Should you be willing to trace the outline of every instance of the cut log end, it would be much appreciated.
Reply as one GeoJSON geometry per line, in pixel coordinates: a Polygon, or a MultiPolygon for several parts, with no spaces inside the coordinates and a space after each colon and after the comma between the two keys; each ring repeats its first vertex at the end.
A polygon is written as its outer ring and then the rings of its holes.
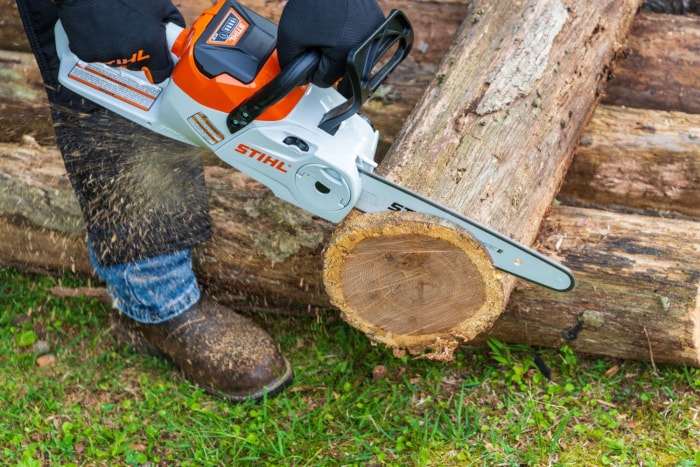
{"type": "Polygon", "coordinates": [[[457,345],[473,338],[490,327],[505,307],[503,289],[500,277],[483,246],[462,229],[454,224],[423,214],[386,212],[353,216],[335,232],[326,249],[324,259],[324,284],[333,304],[341,310],[346,321],[376,341],[388,346],[398,355],[407,352],[438,360],[450,360],[457,345]]]}

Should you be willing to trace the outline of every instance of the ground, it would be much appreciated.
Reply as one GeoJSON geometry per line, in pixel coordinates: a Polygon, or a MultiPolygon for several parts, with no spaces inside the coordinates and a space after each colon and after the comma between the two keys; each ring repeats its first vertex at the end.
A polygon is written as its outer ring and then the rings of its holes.
{"type": "Polygon", "coordinates": [[[593,465],[700,466],[700,370],[680,366],[654,367],[648,363],[584,358],[568,349],[544,350],[490,341],[487,349],[460,349],[451,363],[396,358],[330,313],[317,318],[253,315],[276,338],[295,366],[295,384],[279,397],[259,404],[232,404],[210,397],[184,379],[169,363],[132,353],[128,348],[116,348],[107,327],[109,307],[94,298],[57,298],[50,289],[57,285],[70,288],[95,286],[69,276],[59,278],[24,274],[8,269],[0,271],[0,407],[0,463],[7,465],[434,465],[593,465]]]}

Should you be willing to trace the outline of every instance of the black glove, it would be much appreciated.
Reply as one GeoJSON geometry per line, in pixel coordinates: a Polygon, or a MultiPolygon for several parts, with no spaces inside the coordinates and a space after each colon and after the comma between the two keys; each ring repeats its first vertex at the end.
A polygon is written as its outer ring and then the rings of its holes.
{"type": "Polygon", "coordinates": [[[322,57],[318,69],[313,73],[312,82],[320,87],[329,87],[345,74],[347,56],[350,51],[369,37],[384,20],[384,15],[376,0],[289,0],[283,11],[278,28],[278,42],[277,47],[280,64],[282,68],[288,65],[297,57],[308,50],[320,50],[322,57]]]}
{"type": "Polygon", "coordinates": [[[69,40],[71,50],[81,59],[88,62],[102,62],[112,65],[123,66],[138,71],[145,67],[149,70],[154,82],[161,82],[171,74],[173,65],[168,48],[165,33],[165,23],[173,22],[184,28],[185,24],[184,18],[170,0],[57,0],[60,20],[69,40]]]}

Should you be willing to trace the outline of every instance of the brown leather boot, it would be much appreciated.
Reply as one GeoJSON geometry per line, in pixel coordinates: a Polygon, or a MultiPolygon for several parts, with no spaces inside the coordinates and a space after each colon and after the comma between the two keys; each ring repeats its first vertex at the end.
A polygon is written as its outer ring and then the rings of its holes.
{"type": "Polygon", "coordinates": [[[270,398],[292,383],[293,375],[291,365],[281,354],[277,346],[268,334],[248,319],[237,314],[203,295],[198,303],[182,314],[160,324],[142,324],[118,312],[112,314],[112,327],[119,341],[133,346],[136,351],[153,355],[168,357],[179,367],[187,378],[210,393],[233,401],[260,400],[266,394],[270,398]]]}

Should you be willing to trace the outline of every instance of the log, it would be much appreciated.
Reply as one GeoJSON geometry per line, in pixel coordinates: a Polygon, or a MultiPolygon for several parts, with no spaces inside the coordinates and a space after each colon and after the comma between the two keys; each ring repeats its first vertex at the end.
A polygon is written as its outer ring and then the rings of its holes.
{"type": "MultiPolygon", "coordinates": [[[[574,151],[582,128],[596,104],[609,64],[625,38],[640,2],[569,2],[566,7],[559,0],[531,0],[520,3],[480,1],[472,2],[467,17],[442,63],[437,76],[413,111],[379,170],[385,176],[446,205],[525,244],[533,243],[541,222],[561,183],[574,151]]],[[[401,351],[404,334],[421,343],[406,349],[413,353],[425,350],[445,359],[464,334],[446,330],[434,341],[419,329],[413,331],[382,328],[382,318],[378,315],[374,328],[391,336],[382,336],[385,345],[401,351]]],[[[441,323],[443,313],[460,314],[459,304],[451,310],[433,307],[408,293],[395,298],[394,306],[409,323],[419,317],[441,323]]],[[[368,306],[348,306],[347,291],[349,283],[325,283],[335,306],[340,308],[346,321],[354,323],[358,315],[371,322],[373,310],[368,306]]],[[[514,284],[513,275],[500,275],[499,286],[504,301],[490,308],[495,312],[488,317],[480,315],[473,329],[479,332],[486,331],[503,310],[514,284]]],[[[340,253],[332,242],[324,255],[334,258],[346,253],[344,243],[339,243],[340,253]]],[[[420,287],[414,274],[407,274],[405,289],[420,287]]],[[[364,255],[367,270],[377,267],[371,255],[364,255]]],[[[354,300],[354,304],[372,304],[372,299],[354,300]]],[[[413,241],[420,242],[422,234],[417,231],[413,241]]],[[[363,231],[373,229],[354,221],[363,231]]]]}
{"type": "Polygon", "coordinates": [[[700,40],[700,17],[648,13],[642,12],[636,17],[623,56],[614,66],[611,79],[606,86],[604,103],[614,105],[661,110],[677,111],[696,114],[700,114],[700,89],[697,85],[700,80],[700,59],[697,53],[697,45],[700,40]]]}
{"type": "Polygon", "coordinates": [[[566,204],[634,212],[665,216],[684,216],[700,221],[700,115],[600,105],[596,109],[586,127],[563,185],[557,196],[558,200],[566,204]]]}
{"type": "MultiPolygon", "coordinates": [[[[203,244],[196,252],[197,271],[203,284],[209,284],[221,299],[232,303],[241,302],[243,307],[255,295],[261,296],[261,307],[266,301],[279,307],[303,305],[328,306],[328,300],[323,291],[320,274],[320,255],[324,242],[332,229],[332,224],[312,218],[308,214],[273,197],[267,189],[233,169],[211,166],[206,168],[207,183],[210,193],[210,210],[213,218],[214,240],[203,244]]],[[[84,223],[59,153],[55,148],[43,148],[30,138],[25,138],[23,146],[0,144],[0,264],[25,270],[43,272],[71,271],[84,276],[91,274],[86,253],[84,223]]]]}
{"type": "MultiPolygon", "coordinates": [[[[558,197],[560,201],[568,204],[643,213],[658,216],[683,216],[697,219],[700,214],[700,159],[698,143],[700,136],[700,89],[697,85],[700,80],[696,50],[697,40],[700,36],[700,18],[693,16],[675,16],[642,12],[635,18],[624,53],[614,65],[611,79],[607,84],[602,102],[607,105],[598,106],[587,126],[558,197]]],[[[663,11],[662,3],[668,11],[682,7],[678,2],[654,2],[654,11],[663,11]]],[[[693,5],[682,2],[688,9],[693,5]]]]}
{"type": "Polygon", "coordinates": [[[700,222],[620,214],[598,210],[556,206],[542,227],[538,250],[556,255],[577,272],[578,287],[564,296],[522,282],[512,294],[507,310],[480,341],[494,337],[506,342],[514,342],[554,348],[567,344],[576,352],[660,363],[686,364],[695,367],[700,366],[700,222]]]}
{"type": "MultiPolygon", "coordinates": [[[[519,281],[504,312],[490,330],[469,343],[480,345],[490,336],[505,341],[559,349],[564,344],[583,354],[679,364],[700,367],[700,222],[658,218],[557,205],[544,222],[536,246],[539,252],[555,257],[577,271],[578,287],[565,295],[519,281]]],[[[334,226],[298,214],[290,215],[288,206],[269,196],[268,191],[232,170],[208,166],[207,174],[215,237],[196,250],[196,270],[201,284],[221,301],[240,309],[311,315],[329,307],[329,300],[321,283],[322,251],[334,226]]],[[[0,144],[0,265],[47,273],[69,270],[86,277],[91,274],[86,255],[85,234],[81,216],[56,149],[38,147],[28,139],[23,146],[0,144]]]]}
{"type": "Polygon", "coordinates": [[[16,51],[29,52],[30,48],[29,43],[24,33],[21,21],[17,9],[16,0],[0,0],[0,49],[11,51],[16,51]]]}
{"type": "Polygon", "coordinates": [[[3,50],[0,54],[0,105],[0,142],[19,142],[24,135],[29,135],[42,145],[55,145],[55,137],[47,98],[39,71],[33,56],[27,53],[7,51],[3,50]]]}
{"type": "Polygon", "coordinates": [[[642,5],[643,10],[657,13],[678,14],[676,15],[692,13],[696,15],[700,15],[700,1],[696,0],[645,0],[643,6],[642,5]]]}

